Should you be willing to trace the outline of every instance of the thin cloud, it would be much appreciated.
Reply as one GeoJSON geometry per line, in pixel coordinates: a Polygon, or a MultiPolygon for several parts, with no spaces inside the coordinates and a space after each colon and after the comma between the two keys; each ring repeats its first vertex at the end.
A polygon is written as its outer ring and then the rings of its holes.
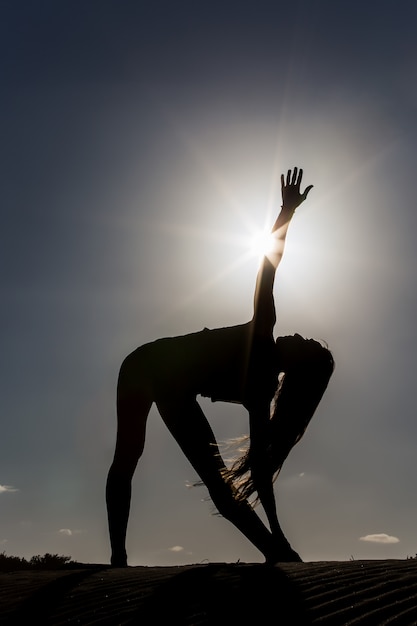
{"type": "Polygon", "coordinates": [[[0,494],[3,493],[9,492],[9,493],[18,491],[18,489],[8,485],[0,485],[0,494]]]}
{"type": "Polygon", "coordinates": [[[181,546],[175,545],[177,546],[173,546],[167,549],[170,551],[175,552],[180,552],[184,550],[185,549],[181,546]]]}
{"type": "Polygon", "coordinates": [[[58,530],[58,533],[64,536],[72,536],[78,534],[80,534],[86,532],[80,529],[61,528],[61,529],[58,530]]]}
{"type": "Polygon", "coordinates": [[[379,533],[375,534],[370,534],[359,538],[361,541],[372,542],[376,543],[389,544],[394,544],[400,542],[399,538],[383,533],[379,533]]]}

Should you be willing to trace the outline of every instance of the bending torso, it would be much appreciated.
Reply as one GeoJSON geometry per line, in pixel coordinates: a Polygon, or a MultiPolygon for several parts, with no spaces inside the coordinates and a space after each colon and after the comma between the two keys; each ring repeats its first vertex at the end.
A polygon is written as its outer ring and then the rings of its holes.
{"type": "Polygon", "coordinates": [[[276,388],[278,371],[276,359],[276,350],[273,337],[262,337],[255,335],[253,322],[241,325],[210,330],[206,328],[201,331],[183,336],[161,339],[136,350],[146,354],[147,367],[155,394],[200,394],[215,401],[237,402],[245,404],[251,397],[260,395],[272,399],[276,388]]]}
{"type": "MultiPolygon", "coordinates": [[[[279,261],[273,263],[265,257],[258,272],[255,291],[253,319],[248,323],[225,328],[207,329],[182,336],[160,339],[139,348],[126,359],[134,364],[133,371],[147,381],[155,399],[168,396],[201,395],[216,401],[236,402],[252,408],[272,400],[277,386],[277,376],[280,371],[275,343],[273,337],[273,330],[276,320],[275,307],[272,293],[276,268],[279,261]]],[[[134,387],[134,382],[131,377],[130,384],[134,387]]]]}

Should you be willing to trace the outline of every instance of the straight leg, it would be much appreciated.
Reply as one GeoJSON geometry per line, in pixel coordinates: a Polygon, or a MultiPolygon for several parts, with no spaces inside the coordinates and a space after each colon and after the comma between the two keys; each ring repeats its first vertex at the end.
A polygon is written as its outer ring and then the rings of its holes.
{"type": "Polygon", "coordinates": [[[170,397],[156,402],[162,418],[194,468],[208,489],[211,498],[219,513],[235,525],[247,538],[254,545],[260,550],[268,562],[289,561],[300,560],[299,556],[292,550],[283,534],[278,538],[272,535],[247,501],[242,502],[236,499],[234,487],[224,479],[223,474],[225,466],[218,449],[217,443],[212,430],[205,416],[195,398],[174,398],[170,397]]]}
{"type": "Polygon", "coordinates": [[[131,498],[131,481],[139,459],[143,451],[145,440],[147,418],[153,401],[149,385],[139,379],[137,385],[131,385],[133,372],[129,370],[128,359],[121,369],[118,386],[117,409],[118,418],[116,448],[113,461],[108,474],[106,486],[106,499],[111,550],[111,565],[119,567],[127,567],[127,557],[125,545],[131,498]]]}

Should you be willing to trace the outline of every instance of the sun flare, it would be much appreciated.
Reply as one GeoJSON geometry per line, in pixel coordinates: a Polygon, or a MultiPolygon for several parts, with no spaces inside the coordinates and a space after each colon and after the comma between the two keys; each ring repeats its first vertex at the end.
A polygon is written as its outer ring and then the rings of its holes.
{"type": "Polygon", "coordinates": [[[249,246],[249,250],[252,255],[261,258],[270,255],[274,250],[276,246],[276,241],[274,237],[270,231],[265,229],[263,230],[259,230],[255,232],[250,239],[249,246]]]}

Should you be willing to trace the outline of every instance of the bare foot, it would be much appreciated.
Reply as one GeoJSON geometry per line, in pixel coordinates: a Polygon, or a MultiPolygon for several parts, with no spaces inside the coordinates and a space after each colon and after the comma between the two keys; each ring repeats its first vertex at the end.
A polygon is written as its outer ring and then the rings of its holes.
{"type": "Polygon", "coordinates": [[[302,562],[302,560],[298,553],[290,547],[279,551],[270,557],[266,558],[266,565],[274,565],[278,563],[293,562],[302,562]]]}
{"type": "Polygon", "coordinates": [[[127,557],[125,556],[112,556],[111,559],[111,566],[115,568],[123,568],[128,567],[127,562],[127,557]]]}

